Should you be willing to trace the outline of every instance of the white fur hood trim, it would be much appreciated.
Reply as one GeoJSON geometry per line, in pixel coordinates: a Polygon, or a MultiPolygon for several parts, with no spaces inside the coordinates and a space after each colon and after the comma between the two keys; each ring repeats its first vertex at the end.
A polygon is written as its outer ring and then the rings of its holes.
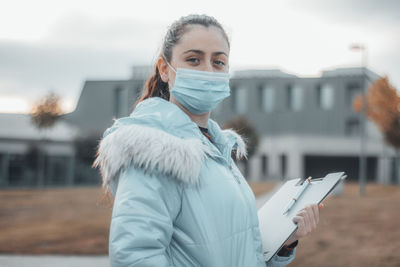
{"type": "Polygon", "coordinates": [[[245,158],[247,159],[247,146],[245,141],[245,138],[240,135],[234,130],[231,127],[230,129],[226,129],[222,130],[223,133],[227,133],[233,135],[236,140],[237,145],[235,149],[236,151],[236,159],[240,159],[245,158]]]}
{"type": "MultiPolygon", "coordinates": [[[[93,167],[100,167],[100,171],[102,176],[104,189],[110,190],[110,182],[120,171],[126,169],[131,164],[138,168],[142,168],[146,172],[152,173],[157,171],[165,175],[174,177],[179,181],[185,183],[191,183],[195,184],[199,183],[199,176],[203,158],[208,154],[212,154],[211,149],[198,138],[188,139],[182,139],[164,131],[156,128],[134,124],[120,126],[118,129],[104,137],[101,141],[98,148],[96,159],[93,164],[93,167]]],[[[232,134],[236,139],[236,159],[247,157],[246,145],[241,136],[232,129],[221,130],[223,133],[232,134]]]]}

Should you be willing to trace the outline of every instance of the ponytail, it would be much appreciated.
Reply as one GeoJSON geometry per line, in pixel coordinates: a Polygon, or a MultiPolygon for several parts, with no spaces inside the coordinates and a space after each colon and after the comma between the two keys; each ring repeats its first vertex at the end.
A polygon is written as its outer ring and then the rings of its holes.
{"type": "Polygon", "coordinates": [[[139,99],[134,103],[135,108],[137,104],[142,101],[148,98],[153,97],[160,97],[168,101],[170,96],[169,90],[168,83],[163,82],[163,81],[159,72],[157,64],[155,64],[153,73],[146,81],[143,87],[142,94],[139,99]]]}

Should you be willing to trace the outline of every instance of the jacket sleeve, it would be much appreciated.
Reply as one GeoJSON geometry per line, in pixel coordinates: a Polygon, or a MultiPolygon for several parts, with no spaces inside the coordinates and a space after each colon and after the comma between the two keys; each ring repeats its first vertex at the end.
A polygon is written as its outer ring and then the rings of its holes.
{"type": "Polygon", "coordinates": [[[256,229],[255,237],[255,241],[256,251],[258,255],[259,259],[259,261],[264,262],[266,267],[280,267],[285,266],[291,263],[294,259],[296,255],[296,251],[297,247],[292,250],[287,256],[283,256],[275,255],[268,261],[265,261],[262,251],[263,251],[262,244],[261,234],[258,226],[256,229]]]}
{"type": "Polygon", "coordinates": [[[278,267],[285,266],[289,264],[294,260],[296,252],[296,248],[294,248],[288,256],[278,256],[277,254],[272,257],[266,264],[267,267],[278,267]]]}
{"type": "Polygon", "coordinates": [[[168,250],[173,231],[173,222],[180,210],[181,202],[181,192],[177,182],[172,178],[162,175],[151,175],[131,166],[126,171],[121,172],[116,182],[117,183],[110,227],[109,242],[109,257],[111,267],[157,266],[172,266],[168,250]]]}

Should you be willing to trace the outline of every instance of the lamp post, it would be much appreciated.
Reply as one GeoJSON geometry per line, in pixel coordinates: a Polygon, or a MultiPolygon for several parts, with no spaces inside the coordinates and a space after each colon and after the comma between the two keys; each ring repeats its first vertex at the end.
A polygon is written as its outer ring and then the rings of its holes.
{"type": "Polygon", "coordinates": [[[367,147],[367,133],[366,124],[367,108],[366,85],[365,87],[367,60],[367,51],[366,47],[362,44],[354,44],[350,46],[350,50],[357,51],[361,51],[361,57],[362,55],[361,64],[361,91],[363,103],[360,118],[360,144],[359,167],[359,172],[360,194],[361,196],[365,195],[367,168],[366,145],[367,147]]]}

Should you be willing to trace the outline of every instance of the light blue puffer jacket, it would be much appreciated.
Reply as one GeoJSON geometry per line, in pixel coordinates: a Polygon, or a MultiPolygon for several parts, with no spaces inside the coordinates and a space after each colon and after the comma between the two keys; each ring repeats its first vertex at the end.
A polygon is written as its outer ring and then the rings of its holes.
{"type": "Polygon", "coordinates": [[[191,267],[189,266],[226,267],[285,266],[295,258],[295,250],[287,257],[274,256],[269,262],[265,262],[262,253],[262,246],[254,194],[232,159],[231,154],[232,149],[236,150],[236,158],[245,157],[247,152],[244,140],[232,129],[222,130],[215,121],[209,119],[207,127],[212,138],[213,144],[203,135],[196,124],[175,104],[158,97],[152,97],[139,103],[130,116],[116,120],[112,126],[106,130],[101,141],[95,165],[100,167],[103,178],[103,186],[113,192],[114,200],[109,239],[109,253],[111,267],[160,266],[191,267]]]}

